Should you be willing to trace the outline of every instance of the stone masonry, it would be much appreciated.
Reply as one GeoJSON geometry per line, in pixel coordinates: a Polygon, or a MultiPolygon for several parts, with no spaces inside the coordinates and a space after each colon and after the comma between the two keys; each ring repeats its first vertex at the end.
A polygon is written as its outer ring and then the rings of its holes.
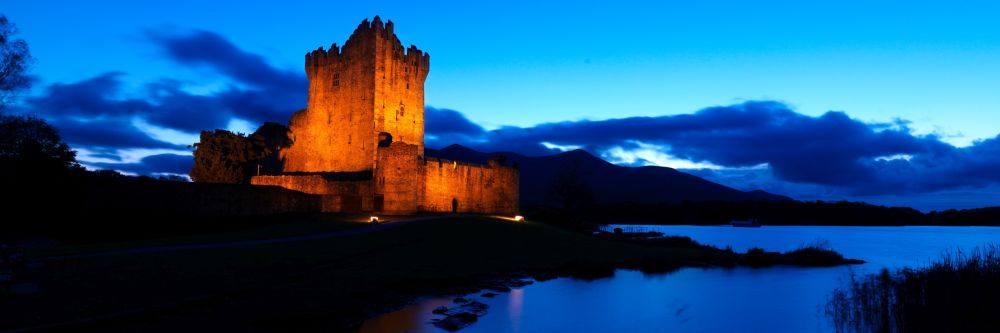
{"type": "Polygon", "coordinates": [[[518,170],[495,161],[483,165],[424,158],[424,84],[429,71],[429,55],[412,46],[404,48],[394,33],[394,25],[390,20],[384,24],[378,16],[370,22],[365,18],[341,48],[334,44],[327,50],[320,48],[305,55],[305,69],[310,82],[307,108],[292,115],[289,125],[292,144],[279,152],[284,164],[283,174],[256,176],[250,181],[255,185],[271,185],[324,196],[323,211],[369,211],[393,214],[410,214],[418,212],[458,212],[514,215],[518,212],[518,170]]]}

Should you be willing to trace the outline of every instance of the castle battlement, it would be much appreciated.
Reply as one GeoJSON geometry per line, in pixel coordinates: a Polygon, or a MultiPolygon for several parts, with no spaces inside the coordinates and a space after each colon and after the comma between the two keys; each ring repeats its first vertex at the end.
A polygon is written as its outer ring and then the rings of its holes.
{"type": "Polygon", "coordinates": [[[385,54],[394,61],[398,61],[414,69],[413,73],[419,73],[425,78],[429,69],[430,59],[429,54],[422,51],[414,45],[405,48],[394,32],[394,25],[391,20],[383,25],[379,16],[375,16],[374,20],[370,22],[366,19],[361,22],[341,48],[335,42],[326,50],[322,46],[305,54],[305,66],[308,75],[316,72],[318,67],[331,66],[336,66],[347,58],[361,56],[365,56],[368,51],[379,47],[389,49],[385,54]]]}
{"type": "Polygon", "coordinates": [[[484,165],[424,157],[424,83],[429,72],[429,55],[413,45],[405,48],[395,34],[392,21],[383,23],[377,15],[372,21],[364,19],[341,47],[333,43],[329,49],[319,48],[305,55],[305,68],[309,81],[308,105],[306,109],[294,113],[289,122],[291,145],[279,151],[283,164],[283,175],[253,177],[251,182],[256,185],[273,185],[324,196],[323,211],[370,211],[401,214],[419,212],[462,212],[516,214],[518,209],[519,170],[494,160],[484,165]]]}

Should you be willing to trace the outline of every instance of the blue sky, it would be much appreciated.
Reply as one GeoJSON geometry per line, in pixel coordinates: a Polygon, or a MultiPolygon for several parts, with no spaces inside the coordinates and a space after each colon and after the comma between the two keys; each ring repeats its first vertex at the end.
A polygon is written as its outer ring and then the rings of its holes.
{"type": "MultiPolygon", "coordinates": [[[[1000,76],[1000,21],[994,19],[1000,5],[989,2],[840,1],[836,2],[774,1],[688,1],[587,3],[583,2],[380,2],[376,5],[329,1],[234,2],[222,1],[32,1],[5,2],[3,14],[17,24],[36,58],[35,106],[66,107],[44,99],[55,95],[53,85],[80,90],[74,84],[100,78],[108,101],[137,100],[154,92],[207,106],[216,105],[199,97],[226,94],[236,101],[245,92],[287,89],[295,83],[271,87],[243,80],[208,60],[183,58],[171,53],[170,43],[202,33],[200,41],[227,43],[242,53],[256,55],[272,74],[294,82],[306,51],[336,42],[342,44],[361,19],[377,15],[393,21],[403,44],[415,44],[431,54],[431,73],[426,84],[426,105],[455,111],[485,131],[499,132],[506,126],[540,129],[551,123],[691,115],[711,106],[742,106],[747,101],[776,101],[798,115],[820,119],[830,111],[842,111],[852,121],[881,128],[894,128],[918,139],[928,135],[964,154],[996,136],[1000,110],[997,80],[1000,76]]],[[[773,170],[784,159],[763,160],[763,165],[731,164],[732,158],[673,147],[682,143],[643,134],[644,145],[614,142],[546,142],[551,146],[579,146],[624,165],[655,164],[687,168],[708,168],[695,173],[743,189],[758,187],[806,199],[851,199],[932,209],[1000,204],[996,182],[959,182],[954,186],[920,186],[894,191],[873,191],[819,179],[794,178],[773,170]]],[[[180,151],[176,145],[191,141],[197,127],[221,123],[188,121],[124,111],[114,117],[119,125],[132,125],[169,144],[146,144],[104,150],[100,139],[75,146],[95,148],[82,157],[106,164],[141,162],[144,155],[180,151]]],[[[232,112],[223,126],[245,130],[256,127],[254,120],[232,112]]],[[[273,98],[265,103],[269,107],[288,104],[288,112],[296,110],[294,90],[285,98],[273,98]]],[[[90,111],[88,121],[112,118],[90,111]]],[[[266,116],[284,122],[279,110],[266,116]]],[[[874,152],[848,157],[871,159],[874,152]]],[[[893,156],[909,150],[887,149],[893,156]]],[[[81,117],[65,120],[68,128],[81,117]]],[[[481,149],[508,147],[480,144],[481,149]]],[[[190,114],[205,117],[205,109],[190,114]]],[[[152,103],[180,103],[163,99],[152,103]]],[[[959,172],[948,177],[969,177],[959,172]]]]}

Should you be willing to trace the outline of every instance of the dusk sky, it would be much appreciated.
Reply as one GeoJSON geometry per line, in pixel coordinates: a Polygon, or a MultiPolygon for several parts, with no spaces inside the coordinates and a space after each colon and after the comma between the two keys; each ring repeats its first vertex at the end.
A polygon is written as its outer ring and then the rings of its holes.
{"type": "Polygon", "coordinates": [[[305,107],[304,54],[321,46],[342,44],[361,20],[376,15],[393,22],[404,45],[414,44],[431,55],[431,71],[426,83],[427,145],[436,148],[457,142],[482,151],[509,151],[538,156],[578,147],[622,166],[657,165],[677,168],[743,190],[760,189],[805,200],[856,200],[928,210],[1000,205],[1000,84],[1000,4],[986,1],[848,1],[826,2],[780,1],[613,2],[597,5],[580,2],[395,2],[277,1],[31,1],[5,1],[2,13],[17,25],[37,61],[30,72],[37,80],[17,112],[34,113],[54,123],[87,166],[142,174],[187,173],[192,163],[187,145],[197,141],[197,131],[223,128],[250,133],[265,120],[286,123],[291,113],[305,107]]]}

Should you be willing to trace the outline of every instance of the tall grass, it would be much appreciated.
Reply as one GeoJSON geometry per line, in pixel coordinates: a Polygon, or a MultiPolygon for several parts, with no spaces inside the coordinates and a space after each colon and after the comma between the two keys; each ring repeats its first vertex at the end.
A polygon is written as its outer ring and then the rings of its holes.
{"type": "Polygon", "coordinates": [[[825,313],[832,321],[837,332],[1000,332],[1000,246],[992,244],[969,251],[954,250],[945,252],[939,260],[924,268],[905,268],[891,272],[885,268],[879,274],[872,274],[859,278],[853,275],[848,286],[836,289],[829,297],[825,313]]]}

